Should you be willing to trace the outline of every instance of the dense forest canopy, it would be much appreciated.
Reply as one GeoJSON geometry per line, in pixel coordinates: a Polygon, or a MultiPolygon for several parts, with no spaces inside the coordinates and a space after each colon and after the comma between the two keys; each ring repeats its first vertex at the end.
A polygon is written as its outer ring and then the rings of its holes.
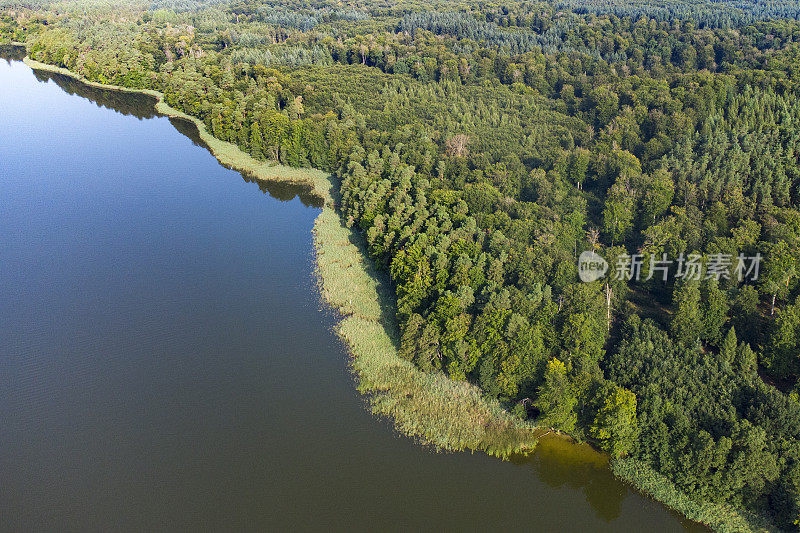
{"type": "Polygon", "coordinates": [[[68,68],[94,81],[163,91],[169,104],[201,119],[214,136],[235,144],[255,158],[329,170],[338,180],[342,218],[364,236],[372,260],[388,274],[396,295],[402,354],[424,370],[474,382],[519,416],[587,440],[616,456],[637,460],[673,483],[689,499],[724,503],[792,530],[800,518],[800,205],[800,4],[791,0],[520,2],[381,0],[347,3],[318,0],[164,0],[123,4],[1,0],[0,41],[26,41],[33,59],[68,68]],[[609,265],[606,277],[582,282],[578,262],[584,251],[609,265]]]}

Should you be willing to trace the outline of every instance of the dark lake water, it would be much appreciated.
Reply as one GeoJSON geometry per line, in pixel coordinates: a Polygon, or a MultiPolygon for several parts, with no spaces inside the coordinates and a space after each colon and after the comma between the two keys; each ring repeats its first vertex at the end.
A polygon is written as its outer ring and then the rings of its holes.
{"type": "Polygon", "coordinates": [[[616,481],[598,458],[581,448],[555,441],[543,444],[535,456],[515,464],[473,453],[439,454],[395,433],[389,422],[372,417],[356,390],[342,345],[330,331],[336,317],[322,309],[313,274],[312,224],[320,210],[302,188],[252,183],[220,165],[194,138],[192,126],[155,116],[147,99],[89,89],[68,79],[33,71],[7,54],[0,61],[0,530],[94,530],[459,529],[677,531],[690,527],[672,513],[616,481]]]}

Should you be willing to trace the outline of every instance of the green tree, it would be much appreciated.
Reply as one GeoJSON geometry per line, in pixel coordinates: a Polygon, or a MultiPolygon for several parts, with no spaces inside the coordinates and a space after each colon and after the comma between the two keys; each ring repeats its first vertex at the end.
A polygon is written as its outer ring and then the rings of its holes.
{"type": "Polygon", "coordinates": [[[671,176],[667,170],[663,169],[658,169],[650,176],[644,180],[644,189],[641,201],[641,215],[643,222],[643,226],[648,226],[656,222],[657,218],[662,216],[668,209],[672,202],[674,194],[675,186],[671,176]]]}
{"type": "Polygon", "coordinates": [[[584,358],[599,360],[602,355],[606,337],[608,333],[606,300],[602,285],[598,282],[592,283],[581,283],[568,286],[563,295],[564,300],[562,312],[563,319],[561,333],[563,351],[574,360],[580,360],[584,358]]]}
{"type": "Polygon", "coordinates": [[[590,433],[599,443],[604,450],[615,456],[627,455],[634,447],[638,431],[638,427],[636,410],[637,406],[636,397],[634,393],[622,387],[614,386],[602,404],[590,428],[590,433]]]}
{"type": "Polygon", "coordinates": [[[611,188],[605,202],[602,216],[603,218],[603,230],[610,238],[613,244],[623,242],[632,228],[635,212],[635,198],[633,192],[628,185],[622,180],[618,180],[611,188]]]}
{"type": "Polygon", "coordinates": [[[714,278],[708,278],[704,283],[701,292],[701,306],[702,328],[701,338],[710,345],[717,346],[722,342],[722,331],[727,319],[728,306],[726,294],[719,288],[719,284],[714,278]]]}
{"type": "Polygon", "coordinates": [[[777,315],[771,334],[767,360],[767,365],[771,372],[781,377],[786,377],[798,373],[798,356],[800,352],[800,296],[793,304],[778,310],[777,315]]]}
{"type": "Polygon", "coordinates": [[[258,122],[254,120],[251,125],[250,148],[250,152],[253,157],[257,159],[263,159],[262,145],[263,143],[260,126],[258,122]]]}
{"type": "Polygon", "coordinates": [[[576,412],[577,398],[567,376],[567,369],[563,362],[557,359],[551,359],[548,363],[545,371],[544,382],[540,389],[534,405],[541,413],[540,423],[546,426],[553,427],[568,433],[574,431],[577,423],[577,416],[576,412]]]}
{"type": "Polygon", "coordinates": [[[583,183],[586,181],[591,155],[590,151],[582,147],[578,147],[570,153],[570,155],[567,170],[569,180],[575,184],[580,191],[583,187],[583,183]]]}
{"type": "Polygon", "coordinates": [[[690,282],[685,282],[676,288],[673,296],[674,314],[671,321],[670,328],[673,335],[677,340],[689,345],[693,344],[701,336],[703,329],[703,320],[701,312],[701,293],[699,288],[696,283],[690,282]]]}
{"type": "Polygon", "coordinates": [[[735,360],[737,352],[737,342],[735,328],[731,327],[725,337],[720,347],[720,355],[723,360],[733,364],[735,360]]]}
{"type": "Polygon", "coordinates": [[[742,375],[746,375],[755,372],[757,367],[757,354],[751,349],[749,344],[745,343],[741,343],[737,349],[734,364],[737,372],[742,375]]]}
{"type": "Polygon", "coordinates": [[[592,110],[595,118],[595,125],[599,130],[610,123],[612,119],[616,114],[619,108],[619,97],[613,90],[606,86],[601,86],[592,90],[589,96],[588,103],[592,110]]]}
{"type": "Polygon", "coordinates": [[[760,278],[762,288],[771,298],[770,316],[774,314],[778,296],[784,297],[788,293],[791,281],[797,275],[798,251],[783,240],[767,245],[768,250],[764,266],[764,271],[760,278]]]}

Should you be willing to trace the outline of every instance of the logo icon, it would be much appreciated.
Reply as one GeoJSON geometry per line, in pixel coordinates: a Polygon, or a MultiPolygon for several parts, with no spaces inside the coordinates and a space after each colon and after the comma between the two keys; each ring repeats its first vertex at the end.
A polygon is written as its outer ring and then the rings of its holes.
{"type": "Polygon", "coordinates": [[[609,269],[609,265],[605,259],[593,251],[585,251],[580,254],[578,261],[578,274],[581,281],[586,282],[590,282],[598,280],[604,277],[609,269]]]}

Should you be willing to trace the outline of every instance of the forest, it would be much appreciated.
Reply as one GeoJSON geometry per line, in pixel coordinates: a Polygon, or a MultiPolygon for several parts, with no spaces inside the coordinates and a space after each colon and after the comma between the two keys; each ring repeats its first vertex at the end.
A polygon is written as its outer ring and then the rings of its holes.
{"type": "Polygon", "coordinates": [[[215,137],[235,144],[255,158],[328,171],[337,178],[340,215],[365,241],[372,261],[388,274],[396,299],[401,353],[423,370],[474,383],[518,416],[591,443],[613,456],[638,461],[670,481],[690,500],[724,503],[769,522],[776,529],[796,530],[800,521],[800,63],[800,4],[793,1],[512,1],[502,4],[470,0],[341,3],[328,0],[131,0],[121,5],[97,1],[0,0],[0,42],[24,42],[32,59],[67,68],[93,81],[164,92],[168,104],[202,120],[215,137]],[[610,265],[607,276],[588,282],[579,278],[579,255],[590,250],[610,265]],[[747,276],[736,275],[737,258],[757,258],[757,269],[749,262],[747,276]],[[643,258],[640,277],[627,269],[635,257],[643,258]],[[680,271],[685,257],[697,269],[694,277],[680,271]],[[664,267],[652,258],[675,260],[664,267]]]}

